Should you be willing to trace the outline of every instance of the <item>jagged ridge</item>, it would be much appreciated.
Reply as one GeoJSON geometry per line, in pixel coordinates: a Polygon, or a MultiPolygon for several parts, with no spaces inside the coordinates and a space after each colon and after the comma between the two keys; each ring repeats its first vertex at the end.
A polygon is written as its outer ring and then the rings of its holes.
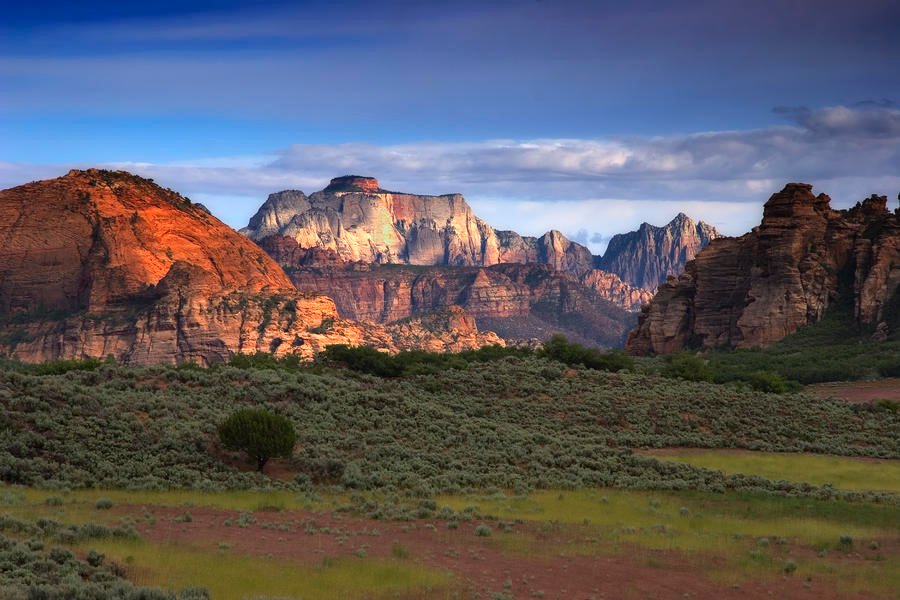
{"type": "Polygon", "coordinates": [[[819,321],[829,307],[845,304],[859,323],[884,330],[897,328],[898,288],[900,284],[900,210],[889,212],[886,197],[875,195],[848,210],[831,210],[829,197],[823,194],[814,195],[810,184],[790,183],[766,202],[761,226],[739,238],[717,238],[690,263],[678,279],[662,285],[653,301],[643,309],[640,319],[626,346],[630,352],[640,354],[673,352],[687,347],[759,347],[781,339],[803,325],[819,321]]]}

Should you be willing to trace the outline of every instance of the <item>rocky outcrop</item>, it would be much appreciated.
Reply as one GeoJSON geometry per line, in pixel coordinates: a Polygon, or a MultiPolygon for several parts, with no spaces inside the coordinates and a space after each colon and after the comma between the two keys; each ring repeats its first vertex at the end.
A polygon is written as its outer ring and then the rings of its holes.
{"type": "MultiPolygon", "coordinates": [[[[113,356],[129,363],[220,362],[237,352],[271,351],[279,355],[291,353],[308,357],[330,343],[370,344],[390,351],[405,347],[471,347],[500,341],[494,334],[481,334],[471,327],[458,331],[425,330],[413,323],[401,329],[341,320],[332,300],[322,295],[298,292],[280,267],[260,248],[178,194],[129,173],[93,170],[73,171],[60,178],[0,191],[0,353],[24,360],[113,356]]],[[[277,226],[279,215],[275,210],[268,215],[277,226]]],[[[282,197],[285,204],[301,199],[282,197]]]]}
{"type": "MultiPolygon", "coordinates": [[[[285,269],[298,289],[305,291],[326,290],[336,303],[339,314],[355,320],[380,323],[390,323],[459,305],[474,318],[480,328],[489,328],[509,340],[550,337],[555,332],[591,345],[618,346],[634,322],[634,316],[605,299],[597,292],[584,285],[576,276],[544,264],[499,264],[488,267],[458,267],[387,265],[341,261],[335,252],[300,248],[295,240],[281,236],[271,236],[260,241],[261,246],[285,269]]],[[[606,280],[596,275],[593,284],[600,288],[611,286],[616,293],[622,293],[623,284],[610,274],[606,280]]]]}
{"type": "Polygon", "coordinates": [[[491,227],[476,217],[461,195],[424,196],[389,192],[381,189],[375,179],[356,176],[335,178],[325,189],[307,196],[298,191],[286,191],[271,195],[250,222],[241,232],[257,241],[276,233],[294,239],[303,248],[318,248],[335,252],[341,260],[385,264],[450,265],[477,265],[498,263],[499,246],[496,234],[491,227]]]}
{"type": "Polygon", "coordinates": [[[658,286],[670,276],[679,276],[683,271],[686,263],[694,258],[700,250],[720,235],[713,227],[703,222],[695,222],[684,213],[680,213],[664,227],[656,227],[645,222],[635,231],[629,233],[616,235],[612,237],[605,253],[595,263],[598,268],[615,274],[628,284],[655,292],[658,286]]]}
{"type": "MultiPolygon", "coordinates": [[[[475,215],[462,196],[455,194],[439,196],[422,196],[389,192],[382,189],[374,178],[347,176],[334,179],[324,190],[308,197],[301,191],[283,191],[271,195],[241,232],[260,243],[281,244],[284,237],[297,243],[294,247],[287,246],[282,250],[296,254],[307,249],[328,252],[339,262],[441,266],[487,266],[509,263],[540,263],[574,275],[601,296],[629,310],[636,310],[653,295],[623,282],[619,277],[593,268],[597,260],[585,246],[569,240],[560,231],[552,230],[539,237],[522,236],[512,231],[495,230],[475,215]]],[[[293,260],[276,252],[274,254],[282,265],[296,267],[304,260],[297,255],[293,260]]],[[[650,256],[655,249],[646,249],[643,256],[650,256]]],[[[331,293],[330,287],[323,287],[322,292],[331,293]]]]}
{"type": "Polygon", "coordinates": [[[586,287],[593,290],[601,297],[630,311],[638,311],[644,305],[650,302],[654,295],[651,291],[643,288],[632,286],[622,281],[617,275],[598,269],[591,269],[583,274],[580,278],[581,283],[586,287]]]}
{"type": "Polygon", "coordinates": [[[684,273],[662,285],[652,302],[643,309],[637,328],[630,335],[626,348],[635,354],[664,353],[691,347],[763,347],[795,331],[799,327],[820,320],[828,308],[839,305],[851,310],[860,323],[874,328],[884,321],[887,329],[896,330],[896,309],[900,284],[900,210],[889,212],[886,197],[876,195],[847,210],[831,210],[829,197],[823,194],[815,196],[809,184],[791,183],[766,202],[761,226],[739,238],[718,238],[687,265],[684,273]]]}
{"type": "Polygon", "coordinates": [[[316,248],[333,251],[342,261],[387,264],[466,266],[488,266],[501,263],[543,263],[578,275],[593,269],[594,258],[586,247],[571,241],[555,229],[538,238],[523,236],[511,231],[497,231],[476,216],[460,194],[429,196],[390,192],[381,189],[375,178],[347,176],[335,179],[323,190],[307,197],[303,192],[289,190],[272,194],[241,232],[257,242],[276,233],[293,239],[303,248],[316,248]]]}

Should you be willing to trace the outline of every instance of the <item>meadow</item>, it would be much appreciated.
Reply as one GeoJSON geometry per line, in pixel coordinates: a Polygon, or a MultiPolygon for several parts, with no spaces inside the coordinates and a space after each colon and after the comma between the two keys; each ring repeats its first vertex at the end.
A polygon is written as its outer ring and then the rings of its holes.
{"type": "Polygon", "coordinates": [[[405,355],[390,363],[360,355],[357,370],[342,368],[337,361],[307,365],[250,356],[208,370],[191,367],[128,367],[96,361],[31,366],[4,362],[0,372],[0,583],[25,599],[38,588],[42,598],[469,598],[559,597],[622,590],[636,597],[676,598],[675,589],[726,598],[740,590],[757,595],[837,597],[890,597],[898,587],[900,415],[888,404],[852,403],[798,393],[766,393],[740,381],[724,384],[672,377],[663,359],[638,360],[562,348],[557,359],[528,352],[491,350],[458,356],[405,355]],[[237,409],[260,406],[289,418],[299,438],[291,458],[273,459],[261,474],[242,455],[222,449],[216,426],[237,409]]]}

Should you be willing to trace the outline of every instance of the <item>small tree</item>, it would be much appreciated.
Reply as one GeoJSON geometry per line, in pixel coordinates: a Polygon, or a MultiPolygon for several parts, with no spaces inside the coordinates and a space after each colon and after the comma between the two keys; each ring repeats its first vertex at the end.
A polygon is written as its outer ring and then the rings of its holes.
{"type": "Polygon", "coordinates": [[[244,451],[251,459],[256,461],[257,470],[261,472],[270,458],[277,456],[290,456],[296,441],[296,435],[292,424],[286,417],[260,409],[243,409],[232,414],[218,429],[220,440],[224,447],[230,450],[244,451]]]}

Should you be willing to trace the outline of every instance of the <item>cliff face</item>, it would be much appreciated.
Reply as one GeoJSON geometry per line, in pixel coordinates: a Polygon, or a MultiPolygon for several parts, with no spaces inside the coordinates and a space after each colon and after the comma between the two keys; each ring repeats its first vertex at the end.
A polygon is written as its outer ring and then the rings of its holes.
{"type": "Polygon", "coordinates": [[[681,274],[686,263],[694,258],[698,252],[719,236],[716,230],[708,224],[694,221],[683,213],[679,213],[673,220],[663,227],[657,227],[644,222],[637,231],[613,236],[603,256],[596,261],[597,268],[617,274],[626,283],[654,292],[661,283],[665,282],[668,276],[681,274]]]}
{"type": "Polygon", "coordinates": [[[389,350],[409,346],[428,347],[442,344],[475,346],[499,340],[492,334],[480,334],[472,328],[456,332],[428,330],[409,324],[403,331],[341,320],[332,301],[323,295],[299,293],[278,265],[257,246],[210,215],[205,209],[144,179],[122,172],[76,170],[60,178],[0,191],[0,353],[30,361],[112,355],[122,362],[142,363],[195,361],[204,364],[225,360],[234,352],[272,351],[278,354],[296,353],[308,357],[328,343],[367,343],[389,350]]]}
{"type": "MultiPolygon", "coordinates": [[[[635,317],[608,301],[573,275],[544,264],[499,264],[488,267],[431,267],[400,265],[382,265],[342,261],[335,252],[300,248],[295,240],[281,236],[271,236],[260,241],[261,246],[285,268],[297,288],[303,291],[328,290],[342,316],[366,322],[388,323],[458,305],[474,317],[478,326],[496,331],[508,339],[544,338],[558,332],[591,345],[619,346],[635,317]]],[[[621,293],[621,282],[614,276],[598,277],[592,272],[595,277],[593,284],[607,293],[621,293]]]]}
{"type": "Polygon", "coordinates": [[[326,189],[308,196],[298,191],[286,191],[271,195],[241,233],[257,241],[275,233],[294,239],[303,248],[317,248],[334,251],[342,260],[384,264],[458,265],[495,264],[499,259],[499,242],[493,229],[475,216],[461,195],[423,196],[390,192],[380,189],[376,179],[353,176],[334,179],[326,189]]]}
{"type": "MultiPolygon", "coordinates": [[[[571,241],[558,231],[552,230],[540,237],[521,236],[514,231],[498,231],[477,217],[461,195],[455,194],[440,196],[422,196],[389,192],[381,189],[375,179],[356,176],[335,178],[325,189],[308,197],[301,191],[286,191],[272,194],[241,232],[261,244],[266,239],[270,250],[283,243],[276,240],[287,238],[297,243],[295,247],[286,246],[272,255],[284,266],[299,266],[298,262],[278,253],[310,249],[331,253],[336,261],[351,263],[427,265],[432,266],[487,266],[510,263],[539,263],[576,276],[581,282],[604,298],[628,310],[636,310],[653,295],[624,282],[617,276],[594,268],[595,258],[586,247],[571,241]]],[[[644,257],[650,260],[655,247],[644,251],[644,257]]],[[[344,305],[349,315],[358,313],[344,305]]],[[[329,286],[319,290],[331,294],[329,286]]]]}
{"type": "Polygon", "coordinates": [[[849,210],[831,210],[829,197],[823,194],[815,196],[808,184],[789,184],[766,202],[761,225],[742,237],[716,239],[687,266],[683,275],[662,285],[652,302],[643,309],[637,328],[630,334],[626,349],[637,354],[664,353],[695,346],[755,347],[775,342],[803,325],[819,321],[830,306],[846,302],[861,323],[873,326],[896,317],[888,314],[896,304],[900,279],[900,210],[890,213],[884,196],[873,196],[849,210]]]}
{"type": "Polygon", "coordinates": [[[460,194],[429,196],[389,192],[381,189],[374,178],[347,176],[334,179],[325,189],[308,196],[299,191],[285,191],[272,194],[241,232],[257,241],[276,234],[294,239],[303,248],[316,248],[333,251],[342,261],[387,264],[466,266],[487,266],[495,264],[536,262],[550,265],[557,269],[581,274],[593,268],[594,258],[586,247],[566,239],[560,232],[553,230],[538,238],[523,236],[511,231],[497,231],[476,216],[460,194]]]}

